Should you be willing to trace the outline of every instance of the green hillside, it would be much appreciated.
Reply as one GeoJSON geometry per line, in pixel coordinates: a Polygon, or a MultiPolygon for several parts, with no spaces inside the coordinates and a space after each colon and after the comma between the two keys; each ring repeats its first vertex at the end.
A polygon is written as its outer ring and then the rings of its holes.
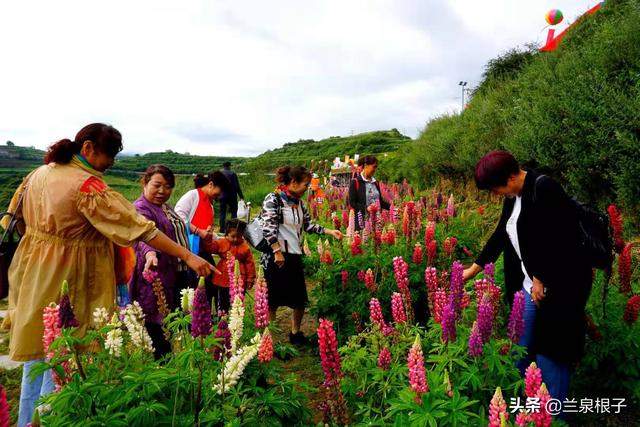
{"type": "Polygon", "coordinates": [[[118,156],[113,169],[140,172],[144,171],[149,165],[156,164],[163,164],[167,166],[176,173],[182,174],[186,174],[202,172],[203,173],[222,168],[222,164],[226,161],[230,161],[234,164],[241,164],[246,158],[237,157],[203,156],[177,153],[170,150],[163,152],[155,152],[130,156],[118,156]]]}
{"type": "Polygon", "coordinates": [[[404,157],[404,170],[410,171],[413,181],[425,185],[443,176],[471,177],[476,161],[490,149],[508,149],[522,162],[534,166],[562,181],[570,193],[585,201],[603,204],[614,201],[637,213],[640,207],[640,0],[608,0],[600,11],[579,21],[567,34],[557,51],[546,53],[531,50],[511,51],[488,63],[484,79],[463,114],[438,116],[428,123],[409,155],[404,157]]]}
{"type": "Polygon", "coordinates": [[[320,140],[302,140],[292,143],[287,143],[282,147],[268,151],[254,158],[247,160],[243,168],[249,170],[271,170],[279,166],[290,164],[301,164],[310,165],[312,160],[326,160],[331,161],[336,157],[344,157],[347,153],[351,156],[357,153],[361,155],[372,154],[380,154],[394,152],[411,142],[411,138],[401,134],[396,128],[386,131],[375,131],[344,137],[336,136],[320,140]]]}

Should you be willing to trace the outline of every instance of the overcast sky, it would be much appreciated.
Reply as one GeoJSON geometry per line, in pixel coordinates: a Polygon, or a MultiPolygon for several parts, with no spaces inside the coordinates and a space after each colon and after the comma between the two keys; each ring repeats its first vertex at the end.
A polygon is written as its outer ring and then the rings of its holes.
{"type": "Polygon", "coordinates": [[[460,79],[476,85],[488,60],[509,48],[533,41],[542,44],[546,37],[544,13],[551,8],[560,8],[566,17],[559,30],[598,2],[581,0],[526,0],[304,1],[189,1],[92,0],[38,2],[19,0],[0,3],[0,144],[9,139],[18,144],[43,148],[63,137],[73,138],[82,125],[97,121],[111,123],[123,133],[126,152],[173,151],[212,155],[254,155],[292,141],[394,128],[414,138],[429,118],[460,109],[460,79]]]}

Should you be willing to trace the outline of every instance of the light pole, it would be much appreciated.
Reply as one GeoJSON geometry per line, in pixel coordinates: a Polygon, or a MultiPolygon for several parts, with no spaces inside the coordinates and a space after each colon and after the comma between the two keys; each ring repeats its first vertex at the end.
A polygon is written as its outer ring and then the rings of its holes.
{"type": "Polygon", "coordinates": [[[459,84],[460,87],[461,85],[461,114],[464,109],[464,102],[465,86],[469,83],[465,81],[460,81],[459,84]]]}

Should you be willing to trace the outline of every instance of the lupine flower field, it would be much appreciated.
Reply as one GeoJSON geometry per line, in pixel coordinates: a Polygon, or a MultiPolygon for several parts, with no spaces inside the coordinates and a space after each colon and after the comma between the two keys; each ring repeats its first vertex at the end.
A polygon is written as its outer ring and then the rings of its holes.
{"type": "MultiPolygon", "coordinates": [[[[173,348],[173,355],[160,362],[154,361],[152,343],[144,327],[144,314],[136,302],[114,312],[96,308],[93,325],[82,339],[75,335],[77,323],[67,294],[68,284],[62,284],[62,297],[44,310],[45,330],[43,340],[49,361],[41,369],[53,367],[57,392],[47,397],[40,408],[41,425],[164,425],[430,425],[546,426],[563,423],[545,411],[509,410],[511,398],[537,398],[542,406],[551,397],[534,362],[523,379],[514,363],[525,353],[517,344],[523,332],[524,293],[516,292],[510,308],[503,296],[501,263],[487,265],[482,275],[464,284],[463,269],[472,262],[497,220],[499,201],[465,187],[443,185],[440,189],[417,193],[407,182],[383,187],[383,197],[393,203],[389,212],[372,205],[365,219],[346,208],[344,189],[330,189],[323,200],[308,199],[314,220],[344,231],[346,239],[332,242],[312,235],[304,243],[311,304],[309,312],[317,320],[312,362],[319,375],[315,381],[303,381],[299,372],[289,369],[287,358],[297,353],[271,333],[280,327],[269,322],[267,286],[260,273],[253,290],[246,291],[233,259],[228,260],[231,283],[232,306],[229,313],[212,313],[202,280],[196,289],[183,291],[179,310],[165,313],[163,329],[173,348]]],[[[624,217],[614,205],[608,207],[618,255],[611,278],[597,270],[588,310],[589,335],[585,355],[574,374],[570,398],[624,397],[629,408],[640,402],[640,346],[638,262],[634,243],[625,240],[624,217]]],[[[0,389],[0,421],[8,418],[6,399],[0,389]]],[[[601,425],[598,418],[576,415],[586,425],[601,425]]],[[[166,305],[164,296],[156,294],[159,307],[166,305]]]]}

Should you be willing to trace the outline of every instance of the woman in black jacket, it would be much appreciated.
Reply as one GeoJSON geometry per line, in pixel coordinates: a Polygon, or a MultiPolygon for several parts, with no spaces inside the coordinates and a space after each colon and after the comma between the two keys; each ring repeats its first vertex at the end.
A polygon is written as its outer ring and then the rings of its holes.
{"type": "Polygon", "coordinates": [[[380,186],[374,177],[375,172],[378,166],[378,161],[376,157],[370,155],[359,158],[358,165],[363,171],[357,174],[352,180],[349,187],[349,197],[348,199],[350,207],[355,211],[356,217],[356,230],[362,229],[364,225],[358,219],[359,212],[363,223],[367,217],[367,208],[373,204],[379,203],[381,209],[387,210],[390,208],[390,204],[382,198],[380,186]]]}
{"type": "Polygon", "coordinates": [[[521,289],[525,289],[525,332],[519,344],[528,348],[528,359],[520,362],[521,371],[532,361],[536,361],[551,395],[561,401],[566,397],[572,365],[580,359],[584,347],[585,331],[585,308],[592,285],[592,271],[590,266],[580,254],[577,213],[569,197],[555,180],[531,170],[522,170],[516,159],[507,151],[493,151],[484,156],[476,165],[475,176],[477,187],[505,197],[499,223],[474,264],[463,272],[465,280],[469,280],[482,270],[485,264],[495,262],[500,254],[504,253],[505,294],[508,304],[512,303],[514,294],[521,289]]]}

